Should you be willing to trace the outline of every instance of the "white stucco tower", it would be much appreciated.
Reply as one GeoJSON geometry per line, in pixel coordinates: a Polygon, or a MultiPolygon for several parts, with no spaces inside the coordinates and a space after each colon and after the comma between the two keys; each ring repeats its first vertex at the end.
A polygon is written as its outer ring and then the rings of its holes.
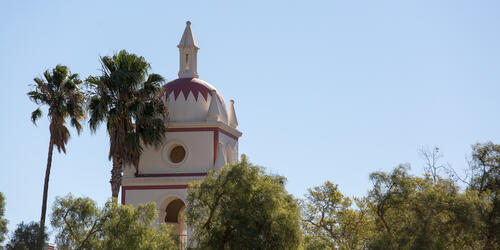
{"type": "Polygon", "coordinates": [[[186,188],[189,183],[204,178],[209,171],[220,169],[229,162],[236,162],[238,158],[238,139],[242,134],[237,128],[238,124],[234,108],[234,100],[229,101],[231,106],[227,107],[222,95],[210,84],[198,79],[197,64],[197,53],[199,49],[188,21],[180,42],[178,46],[180,54],[180,61],[179,78],[169,82],[163,86],[162,99],[168,107],[168,126],[164,142],[161,148],[145,148],[140,160],[138,169],[127,167],[123,173],[121,200],[123,204],[131,204],[136,206],[141,203],[156,202],[159,213],[159,222],[171,223],[175,225],[177,234],[186,235],[186,227],[181,216],[184,210],[186,202],[186,188]]]}

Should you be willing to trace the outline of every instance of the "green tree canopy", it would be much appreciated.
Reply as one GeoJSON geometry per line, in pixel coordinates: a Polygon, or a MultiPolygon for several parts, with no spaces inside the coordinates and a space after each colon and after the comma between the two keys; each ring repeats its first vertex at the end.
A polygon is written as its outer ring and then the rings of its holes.
{"type": "Polygon", "coordinates": [[[157,74],[149,74],[150,64],[142,57],[123,50],[111,57],[106,56],[101,58],[102,70],[102,76],[91,76],[86,79],[92,93],[89,106],[90,117],[89,122],[91,130],[95,131],[100,123],[105,122],[110,140],[109,159],[113,160],[113,167],[111,173],[111,180],[112,196],[117,198],[121,184],[121,177],[122,168],[128,164],[133,164],[137,169],[140,155],[143,149],[143,145],[158,146],[162,144],[166,128],[165,119],[167,113],[166,108],[158,96],[161,91],[160,84],[164,82],[164,78],[157,74]]]}
{"type": "Polygon", "coordinates": [[[477,209],[489,205],[474,192],[459,192],[459,187],[449,180],[438,178],[436,183],[432,176],[427,175],[423,178],[413,176],[408,173],[409,165],[401,165],[390,172],[376,172],[371,174],[370,178],[374,184],[367,197],[369,208],[375,223],[374,234],[368,246],[372,249],[475,249],[479,247],[478,237],[478,230],[481,224],[477,209]]]}
{"type": "Polygon", "coordinates": [[[337,186],[329,182],[309,190],[302,205],[303,221],[306,249],[498,249],[500,245],[500,196],[500,146],[490,142],[473,146],[468,178],[460,178],[450,166],[441,162],[443,155],[438,147],[431,149],[422,149],[420,152],[426,164],[424,168],[425,174],[421,177],[410,174],[410,166],[406,163],[388,172],[375,172],[370,175],[373,186],[366,197],[358,198],[354,209],[349,198],[344,197],[338,190],[337,186]],[[460,187],[456,180],[460,180],[468,185],[460,187]],[[444,178],[440,173],[448,173],[452,178],[444,178]]]}
{"type": "Polygon", "coordinates": [[[58,249],[177,249],[178,247],[171,232],[171,228],[164,224],[157,226],[154,223],[157,216],[156,205],[154,202],[140,205],[136,208],[130,205],[119,205],[115,202],[108,202],[104,208],[99,208],[94,201],[88,198],[76,198],[71,195],[61,198],[57,198],[53,208],[51,224],[57,233],[56,238],[58,249]]]}
{"type": "MultiPolygon", "coordinates": [[[[309,189],[305,196],[305,200],[301,203],[302,209],[303,227],[305,235],[305,243],[304,245],[306,249],[363,249],[368,239],[371,229],[371,225],[368,213],[365,209],[354,209],[350,198],[344,197],[336,185],[328,181],[322,185],[309,189]]],[[[364,208],[362,203],[358,200],[358,207],[364,208]]]]}
{"type": "Polygon", "coordinates": [[[471,177],[469,185],[469,189],[477,192],[487,200],[491,202],[491,206],[485,206],[480,208],[479,212],[484,223],[481,229],[481,238],[485,249],[500,249],[500,145],[494,144],[491,142],[481,144],[477,144],[472,147],[472,158],[470,163],[471,177]]]}
{"type": "Polygon", "coordinates": [[[106,215],[99,209],[94,201],[89,198],[75,198],[71,194],[64,197],[57,197],[53,205],[51,217],[51,224],[57,233],[56,238],[56,243],[59,249],[91,249],[91,248],[99,245],[100,236],[103,224],[106,220],[106,215]]]}
{"type": "Polygon", "coordinates": [[[17,227],[12,236],[9,243],[6,247],[9,250],[42,249],[46,240],[47,242],[48,236],[43,230],[44,234],[43,237],[40,237],[40,232],[41,232],[39,224],[35,222],[32,222],[28,224],[21,222],[17,227]]]}
{"type": "Polygon", "coordinates": [[[130,205],[118,205],[115,203],[108,203],[105,210],[108,219],[103,226],[103,240],[102,249],[178,249],[177,240],[172,232],[172,227],[168,226],[162,222],[157,228],[154,224],[155,220],[158,216],[155,202],[145,204],[141,204],[136,208],[130,205]]]}
{"type": "Polygon", "coordinates": [[[8,222],[6,218],[5,220],[5,201],[3,193],[0,192],[0,247],[1,249],[1,244],[5,239],[5,235],[7,232],[7,224],[8,222]]]}
{"type": "Polygon", "coordinates": [[[243,155],[240,163],[226,166],[218,172],[211,172],[203,181],[190,185],[188,189],[187,221],[193,233],[188,244],[204,249],[295,249],[299,247],[301,238],[300,227],[300,214],[297,202],[284,188],[285,178],[280,176],[273,176],[265,174],[263,168],[252,165],[243,155]]]}

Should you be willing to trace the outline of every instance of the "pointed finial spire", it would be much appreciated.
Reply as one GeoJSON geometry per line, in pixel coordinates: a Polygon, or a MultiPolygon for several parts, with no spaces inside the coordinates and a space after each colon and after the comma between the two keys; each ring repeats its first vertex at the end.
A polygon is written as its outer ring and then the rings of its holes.
{"type": "Polygon", "coordinates": [[[193,33],[191,29],[191,22],[187,20],[185,29],[181,39],[179,43],[178,48],[185,47],[193,47],[199,49],[199,47],[198,47],[193,33]]]}
{"type": "Polygon", "coordinates": [[[197,52],[199,48],[197,44],[193,33],[191,29],[191,22],[187,20],[185,29],[181,39],[177,47],[179,48],[180,56],[180,68],[178,74],[180,78],[198,78],[199,76],[197,70],[197,52]]]}
{"type": "Polygon", "coordinates": [[[207,116],[207,121],[219,121],[220,119],[220,109],[219,105],[217,101],[217,97],[216,90],[211,90],[211,100],[207,116]]]}
{"type": "Polygon", "coordinates": [[[228,120],[228,124],[232,127],[237,129],[238,123],[235,111],[234,106],[235,101],[231,99],[230,102],[230,108],[228,120]]]}

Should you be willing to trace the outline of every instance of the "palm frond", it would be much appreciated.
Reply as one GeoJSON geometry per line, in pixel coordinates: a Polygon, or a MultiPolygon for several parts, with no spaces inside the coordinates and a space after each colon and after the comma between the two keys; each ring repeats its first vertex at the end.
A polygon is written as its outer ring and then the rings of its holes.
{"type": "Polygon", "coordinates": [[[147,82],[158,84],[163,83],[165,82],[165,78],[162,76],[158,74],[150,74],[148,78],[147,82]]]}
{"type": "Polygon", "coordinates": [[[38,78],[34,78],[34,80],[38,87],[39,87],[46,84],[46,83],[43,79],[36,77],[38,78]]]}
{"type": "MultiPolygon", "coordinates": [[[[51,70],[46,70],[43,74],[45,80],[41,78],[34,78],[35,85],[35,89],[27,93],[28,97],[38,105],[48,105],[48,116],[50,123],[49,127],[52,141],[57,148],[59,152],[65,152],[65,146],[70,136],[69,130],[65,127],[66,118],[69,118],[71,123],[77,130],[80,134],[81,128],[79,121],[85,117],[84,107],[85,103],[85,96],[79,88],[78,85],[82,83],[77,74],[71,74],[69,68],[63,65],[58,65],[51,70]]],[[[41,115],[41,111],[38,107],[31,115],[32,122],[36,125],[36,121],[41,115]]]]}
{"type": "Polygon", "coordinates": [[[71,118],[71,125],[77,130],[77,134],[80,135],[82,128],[82,127],[77,118],[71,118]]]}
{"type": "Polygon", "coordinates": [[[31,100],[37,104],[41,104],[44,99],[44,95],[41,93],[37,91],[31,91],[27,93],[27,94],[30,99],[31,100]]]}
{"type": "Polygon", "coordinates": [[[110,140],[110,150],[109,159],[119,158],[125,164],[138,164],[143,145],[160,145],[164,139],[166,125],[163,119],[167,113],[162,101],[156,98],[161,91],[161,85],[165,80],[161,75],[148,73],[151,67],[144,57],[138,56],[125,50],[122,50],[110,57],[106,56],[100,58],[102,68],[100,76],[90,76],[85,80],[92,90],[88,106],[89,114],[89,125],[94,132],[100,122],[106,122],[106,127],[110,140]]]}
{"type": "Polygon", "coordinates": [[[36,121],[41,117],[42,113],[42,112],[40,108],[38,108],[32,112],[31,115],[31,120],[35,126],[36,124],[37,126],[36,121]]]}
{"type": "Polygon", "coordinates": [[[52,78],[51,73],[50,75],[50,71],[46,70],[44,73],[44,76],[47,82],[49,83],[53,81],[52,78]]]}
{"type": "Polygon", "coordinates": [[[107,112],[103,104],[103,99],[99,99],[99,97],[97,96],[93,96],[90,101],[89,105],[88,106],[88,110],[90,114],[89,124],[92,132],[95,132],[99,124],[105,119],[105,115],[107,112]]]}

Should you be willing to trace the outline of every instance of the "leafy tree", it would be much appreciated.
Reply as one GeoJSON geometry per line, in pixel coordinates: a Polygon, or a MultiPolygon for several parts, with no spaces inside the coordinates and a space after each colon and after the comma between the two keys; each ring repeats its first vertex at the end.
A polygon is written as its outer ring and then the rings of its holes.
{"type": "Polygon", "coordinates": [[[439,178],[435,179],[428,175],[424,178],[414,177],[408,173],[409,165],[401,165],[389,173],[381,172],[371,173],[370,178],[374,184],[373,189],[369,191],[367,199],[371,214],[375,219],[374,234],[368,245],[370,249],[477,249],[479,245],[479,236],[477,232],[481,224],[476,208],[488,206],[475,192],[460,193],[458,187],[451,181],[439,178]]]}
{"type": "MultiPolygon", "coordinates": [[[[48,189],[52,160],[53,149],[55,145],[58,151],[66,153],[66,145],[70,136],[70,132],[66,126],[66,119],[69,118],[71,126],[75,127],[79,134],[82,128],[79,121],[85,117],[83,106],[85,99],[83,94],[78,87],[83,82],[78,78],[78,74],[72,74],[66,66],[58,65],[51,72],[48,70],[44,72],[44,79],[40,78],[34,78],[35,83],[33,91],[28,92],[29,98],[38,105],[44,105],[48,106],[48,113],[50,136],[47,163],[44,184],[40,225],[40,229],[44,231],[47,203],[48,189]]],[[[42,112],[39,106],[31,115],[32,122],[36,125],[36,121],[41,117],[42,112]]],[[[41,236],[45,233],[41,231],[41,236]]]]}
{"type": "Polygon", "coordinates": [[[48,236],[45,231],[40,230],[39,224],[35,222],[32,222],[28,224],[24,224],[22,221],[17,227],[13,234],[9,243],[6,247],[6,249],[11,250],[40,249],[44,246],[44,242],[48,240],[48,236]],[[44,232],[43,237],[40,237],[40,232],[44,232]]]}
{"type": "Polygon", "coordinates": [[[76,198],[71,195],[61,198],[57,198],[53,208],[51,224],[57,233],[56,240],[59,249],[178,249],[177,244],[172,235],[171,230],[166,224],[162,224],[157,227],[154,224],[157,214],[155,203],[151,203],[139,205],[137,209],[129,205],[119,205],[115,202],[108,202],[103,209],[98,208],[95,202],[88,198],[76,198]]]}
{"type": "MultiPolygon", "coordinates": [[[[0,244],[4,241],[5,239],[5,235],[7,232],[7,223],[8,223],[7,219],[4,218],[5,214],[5,202],[4,198],[3,193],[0,192],[0,244]]],[[[1,249],[1,245],[0,245],[0,249],[1,249]]]]}
{"type": "MultiPolygon", "coordinates": [[[[365,209],[353,209],[351,199],[342,195],[337,186],[328,181],[322,185],[309,189],[302,204],[302,210],[303,226],[305,233],[305,249],[363,249],[366,244],[370,232],[371,226],[370,219],[365,209]]],[[[364,208],[362,202],[358,200],[358,207],[364,208]]]]}
{"type": "Polygon", "coordinates": [[[179,249],[172,233],[172,228],[164,223],[155,228],[154,223],[157,216],[156,204],[154,202],[146,204],[140,204],[136,209],[130,205],[118,205],[116,203],[108,203],[106,209],[106,214],[108,219],[103,226],[103,236],[102,249],[179,249]]]}
{"type": "Polygon", "coordinates": [[[244,155],[243,155],[240,163],[226,166],[218,172],[211,172],[202,182],[191,184],[188,189],[187,221],[193,232],[189,244],[204,249],[295,249],[299,247],[301,238],[300,225],[300,214],[297,202],[284,188],[285,178],[281,176],[272,176],[265,174],[263,168],[250,164],[244,155]]]}
{"type": "Polygon", "coordinates": [[[86,79],[92,91],[89,107],[90,118],[89,122],[91,130],[95,132],[100,122],[105,122],[110,140],[109,159],[113,161],[110,180],[113,197],[117,198],[120,189],[122,176],[122,168],[127,164],[132,164],[137,168],[143,145],[152,145],[157,146],[161,145],[166,127],[164,119],[166,115],[166,108],[158,96],[161,90],[160,83],[164,82],[164,78],[157,74],[149,74],[150,65],[144,58],[123,50],[111,57],[101,57],[102,71],[102,76],[92,76],[86,79]]]}
{"type": "Polygon", "coordinates": [[[99,245],[100,236],[103,224],[106,222],[106,217],[98,207],[94,201],[89,198],[75,198],[70,194],[65,197],[57,197],[52,208],[51,223],[52,227],[57,231],[56,242],[59,249],[90,249],[99,245]]]}
{"type": "Polygon", "coordinates": [[[500,145],[494,144],[490,142],[483,144],[477,144],[472,147],[472,159],[470,165],[471,169],[471,178],[468,189],[477,191],[479,195],[485,197],[485,199],[491,203],[491,206],[480,207],[481,218],[484,224],[482,228],[482,235],[481,239],[484,245],[484,249],[500,249],[500,145]]]}

